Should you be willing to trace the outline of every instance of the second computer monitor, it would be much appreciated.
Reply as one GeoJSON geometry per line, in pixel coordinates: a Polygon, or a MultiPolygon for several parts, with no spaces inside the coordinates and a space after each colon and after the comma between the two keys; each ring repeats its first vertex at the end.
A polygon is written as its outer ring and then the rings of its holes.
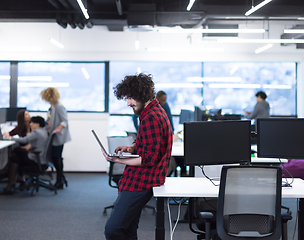
{"type": "Polygon", "coordinates": [[[283,158],[304,159],[304,149],[303,145],[304,141],[304,118],[257,118],[257,149],[258,157],[273,158],[283,158]]]}
{"type": "Polygon", "coordinates": [[[214,121],[196,122],[184,123],[184,147],[185,165],[217,165],[222,164],[243,163],[250,162],[251,158],[251,147],[250,132],[251,121],[244,120],[246,121],[214,121]]]}

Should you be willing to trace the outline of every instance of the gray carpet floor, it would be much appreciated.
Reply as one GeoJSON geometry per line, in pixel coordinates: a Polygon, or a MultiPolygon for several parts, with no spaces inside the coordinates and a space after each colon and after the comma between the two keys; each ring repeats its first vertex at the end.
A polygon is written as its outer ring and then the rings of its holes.
{"type": "MultiPolygon", "coordinates": [[[[0,195],[0,240],[52,240],[56,239],[67,240],[90,240],[105,239],[103,232],[105,224],[112,210],[107,210],[107,215],[103,214],[104,207],[112,204],[117,195],[117,189],[109,187],[107,174],[103,173],[67,173],[68,183],[68,187],[63,190],[59,190],[57,194],[45,189],[41,188],[34,198],[28,191],[19,192],[11,196],[0,195]]],[[[151,209],[144,209],[142,213],[138,233],[138,239],[143,240],[150,240],[154,239],[155,223],[155,215],[151,209]]],[[[295,225],[296,227],[296,215],[297,201],[294,199],[284,199],[282,204],[289,207],[293,213],[293,220],[288,223],[288,228],[289,240],[297,240],[295,225]]],[[[173,236],[173,240],[181,240],[196,239],[196,235],[189,230],[188,224],[184,223],[178,223],[173,236]]],[[[177,219],[178,205],[170,204],[171,219],[177,219]]],[[[166,206],[166,240],[170,240],[168,211],[166,206]]],[[[182,204],[181,209],[181,219],[184,216],[187,206],[182,204]]],[[[156,201],[153,197],[148,205],[155,206],[156,201]]],[[[0,183],[1,190],[5,187],[6,183],[0,183]]]]}

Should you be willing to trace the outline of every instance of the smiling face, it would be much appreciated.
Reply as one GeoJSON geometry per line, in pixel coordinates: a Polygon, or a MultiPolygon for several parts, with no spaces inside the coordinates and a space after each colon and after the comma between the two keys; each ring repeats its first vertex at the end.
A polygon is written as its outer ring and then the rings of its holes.
{"type": "Polygon", "coordinates": [[[146,105],[142,103],[133,99],[134,98],[128,98],[126,97],[127,102],[127,106],[132,107],[134,112],[134,115],[135,113],[138,117],[140,115],[143,110],[145,106],[146,105]]]}
{"type": "Polygon", "coordinates": [[[29,123],[31,118],[28,111],[25,111],[24,114],[24,121],[28,123],[29,123]]]}

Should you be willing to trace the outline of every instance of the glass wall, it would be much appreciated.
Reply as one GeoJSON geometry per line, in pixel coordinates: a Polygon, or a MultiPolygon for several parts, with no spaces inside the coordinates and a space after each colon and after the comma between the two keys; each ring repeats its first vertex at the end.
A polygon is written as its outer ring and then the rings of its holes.
{"type": "Polygon", "coordinates": [[[10,92],[10,63],[8,62],[0,62],[0,106],[1,108],[5,107],[5,108],[9,107],[10,97],[9,98],[10,92]]]}
{"type": "MultiPolygon", "coordinates": [[[[296,63],[290,62],[165,62],[111,61],[109,65],[109,99],[105,99],[105,63],[38,62],[19,62],[17,66],[18,72],[17,107],[23,107],[35,111],[45,111],[49,108],[49,104],[43,101],[40,96],[41,91],[50,86],[58,88],[61,96],[61,101],[68,111],[105,111],[105,102],[109,102],[109,111],[111,115],[109,121],[109,135],[125,135],[126,131],[136,132],[132,121],[133,110],[127,106],[125,101],[118,101],[113,93],[113,88],[127,75],[132,75],[140,72],[151,74],[155,83],[156,91],[162,90],[167,93],[167,100],[172,112],[175,132],[179,131],[182,127],[179,123],[179,116],[181,109],[193,110],[195,105],[207,109],[222,109],[222,113],[242,114],[246,111],[252,111],[256,103],[255,95],[257,91],[264,90],[268,96],[267,100],[271,106],[270,115],[296,115],[296,63]]],[[[10,83],[10,62],[0,62],[0,107],[9,107],[10,83]]]]}
{"type": "Polygon", "coordinates": [[[268,96],[267,100],[271,105],[270,115],[296,115],[296,63],[292,62],[209,62],[202,63],[176,62],[110,62],[110,113],[117,115],[110,118],[110,133],[117,134],[122,134],[126,131],[136,130],[132,124],[131,116],[124,116],[122,122],[117,114],[133,114],[132,109],[127,107],[125,101],[117,101],[113,93],[113,88],[122,80],[125,75],[134,74],[138,72],[148,73],[152,74],[156,87],[156,91],[161,90],[167,92],[169,104],[172,112],[175,116],[173,120],[176,132],[182,127],[178,124],[180,109],[193,109],[194,106],[199,106],[203,109],[222,109],[222,113],[237,114],[243,114],[247,111],[252,111],[256,103],[255,93],[261,90],[265,91],[268,96]]]}
{"type": "Polygon", "coordinates": [[[255,94],[259,91],[264,91],[268,96],[266,100],[270,105],[270,115],[296,115],[296,64],[293,62],[241,62],[223,63],[205,62],[203,69],[204,83],[203,96],[204,97],[203,104],[208,110],[213,108],[222,109],[223,113],[243,114],[247,111],[252,111],[256,103],[256,99],[255,94]]]}
{"type": "Polygon", "coordinates": [[[94,63],[44,62],[20,62],[18,65],[18,106],[21,107],[25,106],[30,110],[41,110],[45,111],[49,108],[49,104],[41,99],[40,92],[47,87],[56,87],[61,95],[60,101],[68,111],[104,111],[105,95],[105,91],[104,87],[105,83],[105,63],[94,63]]]}

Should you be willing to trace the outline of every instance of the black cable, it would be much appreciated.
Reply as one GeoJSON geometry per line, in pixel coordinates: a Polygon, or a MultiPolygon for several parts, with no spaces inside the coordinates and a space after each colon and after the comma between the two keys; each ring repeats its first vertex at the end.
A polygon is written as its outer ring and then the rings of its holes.
{"type": "Polygon", "coordinates": [[[205,167],[202,165],[198,167],[202,168],[201,169],[204,176],[210,181],[211,181],[211,183],[215,186],[219,186],[219,184],[215,184],[213,181],[213,179],[212,179],[206,175],[203,168],[205,167]]]}
{"type": "Polygon", "coordinates": [[[279,159],[280,165],[283,167],[292,179],[290,183],[288,181],[287,177],[283,175],[282,177],[284,177],[286,181],[285,184],[283,181],[282,183],[282,187],[292,187],[292,183],[294,182],[294,178],[290,172],[286,169],[280,158],[279,159]]]}

